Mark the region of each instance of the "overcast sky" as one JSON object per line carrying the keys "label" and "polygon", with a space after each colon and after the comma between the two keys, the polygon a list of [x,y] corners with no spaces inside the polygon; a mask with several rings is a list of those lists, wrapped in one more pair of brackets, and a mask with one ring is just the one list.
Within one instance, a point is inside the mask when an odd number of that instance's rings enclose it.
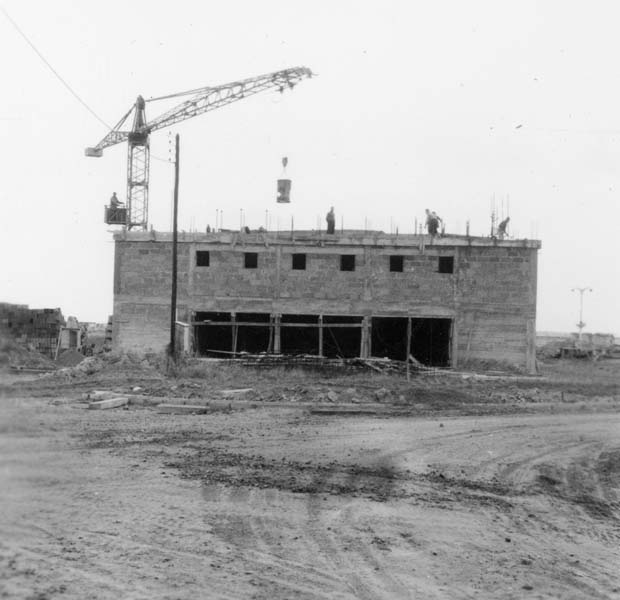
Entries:
{"label": "overcast sky", "polygon": [[[330,1],[176,1],[36,2],[5,0],[3,7],[53,67],[103,121],[114,125],[141,93],[145,98],[232,81],[294,66],[308,66],[318,75],[285,94],[265,93],[176,125],[169,133],[181,135],[180,228],[203,230],[221,209],[225,227],[238,228],[241,208],[251,229],[264,224],[268,210],[272,226],[314,228],[332,204],[346,228],[398,229],[407,234],[429,206],[445,219],[448,231],[462,234],[469,219],[472,234],[488,235],[493,197],[500,212],[510,211],[513,235],[542,239],[538,277],[538,330],[574,331],[580,305],[572,287],[590,286],[595,290],[584,297],[585,330],[620,333],[618,246],[620,183],[620,5],[613,1]],[[125,199],[126,144],[106,149],[102,158],[85,158],[84,147],[96,145],[107,131],[63,86],[0,11],[0,52],[3,58],[0,103],[1,174],[0,300],[40,307],[57,307],[83,321],[105,321],[112,310],[113,244],[109,226],[103,223],[103,207],[114,190]],[[166,129],[152,134],[150,223],[158,230],[170,230],[173,169],[167,160],[172,139]],[[283,156],[288,156],[293,203],[277,206],[274,197]],[[168,106],[148,103],[147,118],[154,118]]]}

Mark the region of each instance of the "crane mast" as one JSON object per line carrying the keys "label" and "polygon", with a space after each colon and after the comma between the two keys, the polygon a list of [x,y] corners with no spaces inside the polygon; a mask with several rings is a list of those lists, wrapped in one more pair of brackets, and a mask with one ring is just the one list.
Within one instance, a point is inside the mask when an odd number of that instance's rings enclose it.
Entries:
{"label": "crane mast", "polygon": [[[148,212],[150,149],[150,133],[164,128],[264,91],[275,89],[282,92],[286,89],[291,89],[304,78],[313,76],[311,70],[304,67],[295,67],[214,87],[206,87],[146,100],[140,95],[134,104],[111,131],[95,146],[86,148],[85,155],[91,157],[101,157],[105,148],[124,142],[128,142],[127,173],[127,201],[125,221],[118,224],[126,225],[130,229],[134,227],[147,228]],[[149,122],[146,117],[145,103],[185,96],[190,97]],[[130,130],[123,130],[126,123],[133,112],[133,123]]]}

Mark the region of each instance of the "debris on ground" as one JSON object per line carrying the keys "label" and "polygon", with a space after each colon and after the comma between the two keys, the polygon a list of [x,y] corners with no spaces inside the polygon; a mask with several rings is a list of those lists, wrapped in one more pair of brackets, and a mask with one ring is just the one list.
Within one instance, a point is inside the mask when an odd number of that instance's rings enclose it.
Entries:
{"label": "debris on ground", "polygon": [[[463,589],[474,590],[477,598],[498,598],[498,590],[535,590],[544,597],[608,597],[617,588],[615,562],[619,508],[614,496],[620,462],[617,439],[620,404],[620,361],[550,361],[539,378],[493,373],[419,372],[408,381],[400,372],[382,374],[372,369],[334,371],[243,367],[237,362],[186,362],[171,375],[156,363],[129,355],[100,358],[85,371],[84,362],[46,377],[17,375],[0,390],[9,401],[0,403],[0,419],[5,435],[0,472],[0,580],[13,586],[9,597],[80,599],[87,588],[93,597],[117,597],[133,593],[155,598],[171,596],[190,599],[209,589],[215,597],[409,597],[458,597]],[[121,397],[128,401],[116,410],[78,410],[90,403],[112,404]]]}
{"label": "debris on ground", "polygon": [[[314,370],[322,370],[327,372],[336,371],[371,371],[383,374],[407,374],[407,362],[385,358],[341,358],[337,359],[311,355],[263,354],[244,354],[237,359],[230,359],[238,361],[242,365],[262,368],[271,367],[300,368]],[[412,373],[416,372],[435,373],[443,369],[423,365],[412,356],[409,356],[409,369]]]}
{"label": "debris on ground", "polygon": [[72,367],[76,366],[82,362],[85,358],[84,354],[73,349],[69,349],[71,350],[66,350],[59,354],[59,355],[55,362],[58,366],[63,367]]}
{"label": "debris on ground", "polygon": [[91,402],[88,404],[88,408],[92,410],[100,410],[111,409],[125,406],[129,403],[129,399],[126,397],[117,397],[113,398],[105,399]]}
{"label": "debris on ground", "polygon": [[158,413],[174,414],[204,414],[209,412],[209,408],[205,405],[176,404],[169,404],[164,403],[157,405],[156,409]]}

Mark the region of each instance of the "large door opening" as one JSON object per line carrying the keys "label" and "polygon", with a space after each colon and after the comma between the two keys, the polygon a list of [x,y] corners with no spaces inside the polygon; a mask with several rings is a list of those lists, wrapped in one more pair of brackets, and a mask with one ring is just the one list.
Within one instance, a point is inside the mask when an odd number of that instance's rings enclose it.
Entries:
{"label": "large door opening", "polygon": [[411,355],[417,360],[423,364],[430,366],[446,367],[450,365],[451,319],[443,318],[412,318],[412,335],[410,351]]}
{"label": "large door opening", "polygon": [[323,355],[328,358],[355,358],[360,356],[361,344],[361,330],[362,316],[324,316],[323,321],[324,326],[323,333]]}
{"label": "large door opening", "polygon": [[407,318],[396,318],[372,317],[371,345],[371,356],[379,358],[386,358],[404,361],[407,357],[406,347],[407,343],[407,328],[408,322]]}
{"label": "large door opening", "polygon": [[197,312],[195,317],[194,338],[195,349],[198,356],[227,357],[231,357],[232,347],[232,329],[231,325],[218,325],[215,323],[230,323],[231,319],[230,313],[224,312]]}
{"label": "large door opening", "polygon": [[[430,366],[450,366],[450,347],[451,319],[431,318],[411,318],[411,341],[409,353],[422,364]],[[394,360],[406,360],[408,318],[384,317],[372,317],[371,352],[372,357],[387,358]]]}
{"label": "large door opening", "polygon": [[[267,352],[273,349],[273,332],[270,323],[270,314],[260,313],[238,313],[236,316],[236,352],[246,352],[252,354],[257,354],[263,352]],[[260,325],[246,325],[243,323],[260,323]]]}
{"label": "large door opening", "polygon": [[302,354],[319,355],[319,340],[318,315],[305,315],[282,315],[280,334],[281,352],[284,354],[297,355]]}

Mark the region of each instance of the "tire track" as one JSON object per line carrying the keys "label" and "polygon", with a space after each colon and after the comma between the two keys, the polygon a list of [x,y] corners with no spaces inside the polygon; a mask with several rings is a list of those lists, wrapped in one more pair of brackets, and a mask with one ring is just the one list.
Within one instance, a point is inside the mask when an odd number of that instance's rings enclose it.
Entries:
{"label": "tire track", "polygon": [[[341,580],[337,575],[327,572],[328,565],[309,564],[307,561],[299,560],[296,548],[287,547],[288,556],[283,556],[284,549],[273,533],[278,527],[279,523],[276,517],[266,518],[264,514],[273,514],[273,505],[279,497],[274,490],[260,490],[235,488],[221,489],[219,499],[212,492],[209,499],[215,506],[216,518],[215,533],[222,539],[234,545],[239,556],[246,563],[246,567],[255,571],[252,575],[260,580],[263,585],[278,587],[280,592],[284,589],[311,597],[329,598]],[[292,527],[303,527],[303,522],[293,523]],[[305,546],[305,538],[298,546]]]}

